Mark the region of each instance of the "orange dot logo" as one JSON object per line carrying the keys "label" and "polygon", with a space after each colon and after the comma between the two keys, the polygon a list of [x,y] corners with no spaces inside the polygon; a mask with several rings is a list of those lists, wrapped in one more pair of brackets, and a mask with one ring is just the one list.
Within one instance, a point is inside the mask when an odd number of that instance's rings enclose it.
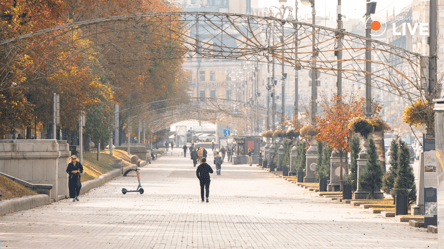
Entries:
{"label": "orange dot logo", "polygon": [[377,31],[381,28],[381,23],[378,21],[373,21],[371,25],[372,30]]}

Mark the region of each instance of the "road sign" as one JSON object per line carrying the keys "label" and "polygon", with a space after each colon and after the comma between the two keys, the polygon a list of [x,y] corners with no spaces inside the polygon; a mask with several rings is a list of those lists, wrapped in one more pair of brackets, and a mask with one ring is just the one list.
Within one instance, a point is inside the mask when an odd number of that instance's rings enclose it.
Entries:
{"label": "road sign", "polygon": [[224,132],[224,137],[229,137],[230,135],[230,130],[226,129],[224,129],[223,134]]}
{"label": "road sign", "polygon": [[[313,69],[312,69],[309,71],[309,75],[311,79],[313,79],[313,75],[314,75]],[[318,69],[317,72],[316,76],[317,75],[316,79],[318,79],[320,77],[320,73]]]}

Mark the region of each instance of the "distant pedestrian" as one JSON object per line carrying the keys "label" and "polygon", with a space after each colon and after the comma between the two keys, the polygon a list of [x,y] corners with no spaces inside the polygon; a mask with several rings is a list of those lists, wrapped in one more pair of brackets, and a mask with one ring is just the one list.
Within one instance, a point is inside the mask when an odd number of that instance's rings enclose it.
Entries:
{"label": "distant pedestrian", "polygon": [[174,145],[174,141],[171,141],[171,148],[173,151]]}
{"label": "distant pedestrian", "polygon": [[216,165],[216,169],[217,175],[221,175],[221,169],[222,159],[219,154],[219,152],[217,152],[215,157],[214,158],[214,164]]}
{"label": "distant pedestrian", "polygon": [[202,154],[205,159],[207,156],[207,152],[205,148],[203,148],[203,153]]}
{"label": "distant pedestrian", "polygon": [[198,158],[199,160],[198,154],[196,150],[197,149],[193,149],[190,154],[191,154],[191,159],[193,160],[193,164],[195,168],[196,166]]}
{"label": "distant pedestrian", "polygon": [[251,149],[249,147],[248,151],[249,161],[249,165],[252,166],[252,161],[253,161],[252,157],[253,153]]}
{"label": "distant pedestrian", "polygon": [[228,162],[231,162],[232,152],[231,148],[228,148],[227,150]]}
{"label": "distant pedestrian", "polygon": [[201,192],[201,198],[203,203],[205,201],[204,196],[204,189],[205,191],[206,202],[209,202],[209,189],[211,180],[210,177],[210,173],[213,173],[213,168],[212,170],[211,166],[206,163],[206,158],[202,158],[202,162],[203,163],[198,166],[196,171],[196,175],[200,182]]}
{"label": "distant pedestrian", "polygon": [[183,147],[184,153],[184,157],[186,157],[187,148],[188,148],[186,145],[186,143]]}
{"label": "distant pedestrian", "polygon": [[168,151],[169,146],[168,142],[165,142],[165,147],[167,153]]}
{"label": "distant pedestrian", "polygon": [[198,147],[197,153],[198,155],[198,159],[200,163],[203,157],[203,148]]}
{"label": "distant pedestrian", "polygon": [[225,147],[222,147],[221,150],[222,157],[222,161],[224,161],[226,153],[226,151]]}
{"label": "distant pedestrian", "polygon": [[81,175],[83,172],[83,167],[80,162],[77,162],[77,158],[74,154],[71,158],[71,162],[69,163],[66,171],[69,175],[69,180],[68,184],[69,188],[69,194],[71,199],[72,197],[73,201],[73,202],[78,201],[79,201],[78,197],[82,186],[81,181]]}
{"label": "distant pedestrian", "polygon": [[214,142],[212,142],[212,150],[214,150]]}

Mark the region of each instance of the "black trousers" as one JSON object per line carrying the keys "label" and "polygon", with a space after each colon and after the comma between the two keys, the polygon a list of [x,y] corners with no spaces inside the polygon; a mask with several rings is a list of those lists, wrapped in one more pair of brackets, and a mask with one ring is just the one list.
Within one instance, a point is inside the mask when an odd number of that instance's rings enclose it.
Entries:
{"label": "black trousers", "polygon": [[209,198],[209,194],[210,180],[206,181],[200,181],[201,191],[201,195],[202,201],[206,200],[204,198],[204,187],[205,189],[206,195],[205,195],[207,199]]}
{"label": "black trousers", "polygon": [[198,159],[193,159],[194,168],[195,166],[196,168],[197,160]]}
{"label": "black trousers", "polygon": [[184,150],[184,157],[186,157],[186,150]]}
{"label": "black trousers", "polygon": [[74,174],[69,177],[68,185],[69,187],[69,192],[70,198],[74,198],[79,196],[82,185],[80,179],[80,175]]}

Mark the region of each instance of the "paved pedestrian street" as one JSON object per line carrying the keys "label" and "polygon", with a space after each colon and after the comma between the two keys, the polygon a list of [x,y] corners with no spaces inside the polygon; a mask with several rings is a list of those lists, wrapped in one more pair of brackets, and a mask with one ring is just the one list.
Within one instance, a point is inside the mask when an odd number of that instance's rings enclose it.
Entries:
{"label": "paved pedestrian street", "polygon": [[[437,236],[376,215],[365,214],[362,210],[317,197],[312,193],[274,176],[255,166],[222,164],[222,176],[212,175],[209,203],[202,203],[200,199],[200,186],[190,159],[179,155],[181,150],[175,149],[173,155],[166,156],[141,169],[141,181],[146,193],[142,195],[135,193],[121,194],[121,188],[133,189],[137,187],[137,179],[135,174],[125,177],[120,177],[80,197],[80,202],[65,200],[45,206],[0,217],[0,230],[1,248],[55,248],[59,249],[80,248],[240,248],[437,248]],[[208,161],[215,171],[211,153]]]}

